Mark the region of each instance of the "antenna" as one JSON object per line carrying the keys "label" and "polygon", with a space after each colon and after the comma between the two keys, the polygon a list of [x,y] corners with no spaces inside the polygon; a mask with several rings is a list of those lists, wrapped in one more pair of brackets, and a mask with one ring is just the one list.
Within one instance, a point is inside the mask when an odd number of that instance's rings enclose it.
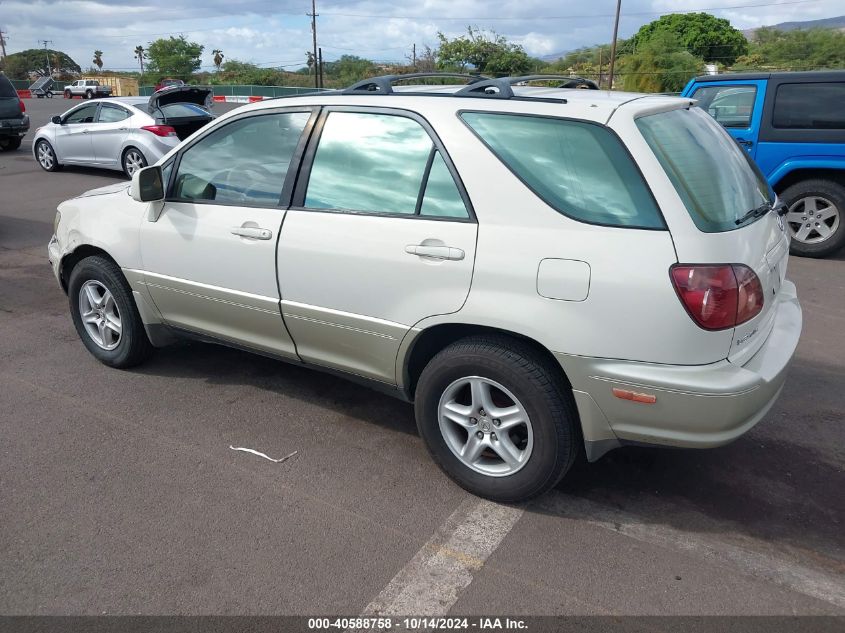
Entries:
{"label": "antenna", "polygon": [[52,78],[52,70],[50,65],[50,61],[49,54],[47,51],[47,45],[54,42],[51,40],[38,40],[44,47],[45,51],[45,55],[47,62],[47,69],[48,71],[47,76]]}

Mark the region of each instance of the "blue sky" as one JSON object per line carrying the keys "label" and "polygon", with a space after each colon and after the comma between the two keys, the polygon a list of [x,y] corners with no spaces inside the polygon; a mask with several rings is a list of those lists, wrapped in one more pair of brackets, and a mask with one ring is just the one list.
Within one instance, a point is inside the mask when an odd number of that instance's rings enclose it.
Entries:
{"label": "blue sky", "polygon": [[[162,36],[181,34],[206,46],[202,64],[210,69],[213,48],[221,48],[226,58],[294,69],[304,65],[305,51],[311,49],[310,0],[17,0],[0,0],[0,28],[7,33],[7,53],[38,47],[41,39],[52,40],[51,48],[64,50],[84,68],[90,67],[94,49],[104,50],[105,68],[134,70],[133,48]],[[540,0],[489,1],[477,0],[420,0],[413,2],[378,0],[317,0],[318,38],[327,61],[349,53],[381,61],[401,61],[411,54],[411,44],[435,46],[438,30],[453,36],[471,25],[494,30],[523,45],[531,55],[543,56],[611,40],[615,0],[566,1]],[[786,21],[832,17],[845,13],[842,0],[623,0],[620,36],[629,36],[645,23],[666,12],[701,9],[730,20],[738,28],[743,29]]]}

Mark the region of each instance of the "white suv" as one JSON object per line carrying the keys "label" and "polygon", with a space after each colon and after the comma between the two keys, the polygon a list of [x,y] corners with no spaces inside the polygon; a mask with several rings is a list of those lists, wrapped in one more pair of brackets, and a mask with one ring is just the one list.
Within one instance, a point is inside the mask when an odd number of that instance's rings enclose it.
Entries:
{"label": "white suv", "polygon": [[92,191],[60,204],[48,253],[61,287],[68,291],[74,324],[86,348],[107,366],[130,367],[179,335],[220,343],[343,374],[414,402],[419,431],[437,463],[463,488],[501,502],[525,499],[556,485],[582,449],[590,461],[625,443],[711,448],[738,438],[762,418],[778,396],[799,337],[802,319],[794,285],[785,279],[789,243],[774,197],[759,172],[725,131],[688,99],[525,85],[533,78],[473,79],[465,86],[393,85],[409,77],[381,77],[341,91],[259,102],[230,112],[198,132],[127,183]]}

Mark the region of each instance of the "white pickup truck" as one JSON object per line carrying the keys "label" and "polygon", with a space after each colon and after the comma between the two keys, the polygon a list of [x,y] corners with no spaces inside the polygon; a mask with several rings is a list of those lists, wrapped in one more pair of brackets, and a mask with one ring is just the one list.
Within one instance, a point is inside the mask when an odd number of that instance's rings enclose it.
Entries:
{"label": "white pickup truck", "polygon": [[96,98],[107,97],[111,96],[112,87],[101,85],[98,80],[82,79],[74,82],[65,86],[64,93],[64,98],[71,98],[78,96],[89,99]]}

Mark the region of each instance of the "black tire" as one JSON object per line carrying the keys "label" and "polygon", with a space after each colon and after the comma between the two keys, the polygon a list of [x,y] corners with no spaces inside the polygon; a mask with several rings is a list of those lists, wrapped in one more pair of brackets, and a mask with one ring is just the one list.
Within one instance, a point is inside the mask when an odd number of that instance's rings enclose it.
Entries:
{"label": "black tire", "polygon": [[47,91],[46,94],[46,98],[51,99],[52,99],[54,95],[52,91]]}
{"label": "black tire", "polygon": [[88,99],[92,99],[94,95],[93,91],[89,89],[85,93],[85,98]]}
{"label": "black tire", "polygon": [[71,91],[69,90],[65,90],[63,93],[64,98],[67,99],[72,99],[73,97],[73,95]]}
{"label": "black tire", "polygon": [[[101,256],[90,256],[78,262],[71,272],[68,287],[69,304],[74,325],[84,345],[93,356],[106,365],[121,369],[133,367],[141,363],[151,355],[154,349],[148,338],[128,284],[119,267],[113,261]],[[93,279],[106,287],[112,295],[120,317],[121,331],[120,338],[115,348],[111,350],[104,349],[97,344],[85,328],[80,311],[80,292],[84,283]]]}
{"label": "black tire", "polygon": [[137,154],[140,162],[140,166],[138,169],[148,166],[148,162],[145,157],[142,151],[134,147],[130,146],[125,149],[121,157],[121,165],[126,176],[131,179],[132,177],[132,173],[130,173],[130,168],[127,164],[130,153]]}
{"label": "black tire", "polygon": [[0,140],[0,151],[12,151],[17,150],[20,146],[22,141],[21,137],[10,137]]}
{"label": "black tire", "polygon": [[[43,139],[39,139],[35,145],[35,149],[36,159],[42,169],[49,172],[53,172],[61,170],[62,166],[59,162],[52,146],[49,142]],[[46,166],[38,157],[42,147],[52,155],[52,163]]]}
{"label": "black tire", "polygon": [[[828,256],[837,251],[845,245],[845,186],[832,181],[820,179],[812,179],[793,184],[782,192],[780,197],[792,212],[802,211],[802,215],[797,217],[788,213],[785,219],[788,223],[792,234],[790,249],[791,254],[804,257],[820,258]],[[793,219],[801,220],[804,216],[809,219],[805,222],[813,223],[808,213],[803,213],[803,201],[811,197],[820,198],[829,202],[838,217],[835,221],[827,220],[828,226],[834,227],[834,231],[824,240],[810,243],[799,240],[796,236],[796,230],[801,227],[800,223],[789,221]],[[809,235],[810,239],[816,239],[820,236],[814,232]]]}
{"label": "black tire", "polygon": [[[515,502],[527,500],[546,491],[556,485],[573,464],[580,450],[581,443],[578,417],[570,387],[558,368],[527,344],[506,337],[479,336],[465,338],[450,345],[435,355],[422,372],[416,389],[415,410],[419,432],[434,460],[449,477],[471,493],[499,502]],[[478,376],[495,381],[509,390],[523,406],[530,419],[534,437],[532,451],[524,465],[514,473],[503,476],[491,476],[472,469],[457,458],[448,445],[440,428],[438,411],[441,397],[449,386],[461,378]]]}

